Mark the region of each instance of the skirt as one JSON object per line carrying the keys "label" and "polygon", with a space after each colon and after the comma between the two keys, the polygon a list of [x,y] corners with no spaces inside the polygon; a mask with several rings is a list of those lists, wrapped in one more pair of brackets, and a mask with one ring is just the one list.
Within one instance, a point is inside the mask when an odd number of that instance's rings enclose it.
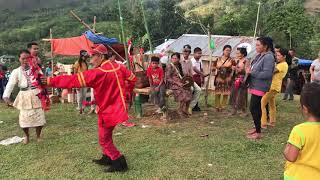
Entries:
{"label": "skirt", "polygon": [[20,110],[19,119],[19,124],[21,128],[29,128],[41,126],[44,126],[46,122],[44,112],[42,108],[38,108],[36,109],[24,110]]}
{"label": "skirt", "polygon": [[14,102],[13,106],[18,109],[20,110],[19,119],[19,124],[21,128],[28,128],[33,127],[44,126],[46,122],[40,99],[36,96],[39,92],[39,90],[37,89],[32,89],[34,90],[20,91],[18,94]]}

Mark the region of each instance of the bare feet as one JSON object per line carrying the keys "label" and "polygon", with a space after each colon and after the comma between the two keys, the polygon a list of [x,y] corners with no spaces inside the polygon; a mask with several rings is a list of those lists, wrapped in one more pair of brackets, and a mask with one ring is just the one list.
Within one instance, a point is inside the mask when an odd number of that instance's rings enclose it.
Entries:
{"label": "bare feet", "polygon": [[271,122],[267,125],[273,128],[274,126],[275,128],[275,122]]}
{"label": "bare feet", "polygon": [[28,144],[29,142],[29,137],[24,137],[23,144]]}
{"label": "bare feet", "polygon": [[254,133],[250,135],[247,135],[248,140],[249,139],[258,140],[262,138],[262,137],[261,133]]}
{"label": "bare feet", "polygon": [[244,118],[248,116],[248,113],[243,112],[239,114],[240,117]]}
{"label": "bare feet", "polygon": [[267,129],[267,125],[261,125],[262,130],[263,129]]}
{"label": "bare feet", "polygon": [[41,137],[38,137],[37,140],[38,144],[39,143],[43,141]]}
{"label": "bare feet", "polygon": [[91,109],[88,113],[89,114],[94,114],[95,113],[95,109]]}
{"label": "bare feet", "polygon": [[256,133],[256,129],[252,129],[248,131],[247,134],[247,135],[251,135],[255,133]]}
{"label": "bare feet", "polygon": [[233,110],[232,112],[228,113],[228,116],[233,116],[237,114],[237,113],[238,112]]}
{"label": "bare feet", "polygon": [[130,121],[126,121],[121,124],[126,127],[131,127],[135,126],[135,123],[129,122]]}
{"label": "bare feet", "polygon": [[180,110],[178,110],[177,113],[179,115],[180,119],[183,119],[184,117],[184,113]]}

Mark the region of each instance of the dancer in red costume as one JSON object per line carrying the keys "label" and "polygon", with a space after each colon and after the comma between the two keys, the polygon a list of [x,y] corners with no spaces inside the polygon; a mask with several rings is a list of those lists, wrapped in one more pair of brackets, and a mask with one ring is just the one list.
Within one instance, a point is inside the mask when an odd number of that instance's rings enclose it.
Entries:
{"label": "dancer in red costume", "polygon": [[93,49],[91,62],[95,68],[75,75],[52,77],[47,78],[45,82],[48,86],[60,88],[71,88],[90,87],[94,89],[95,102],[96,102],[98,114],[99,142],[102,148],[103,155],[101,159],[97,160],[93,160],[96,164],[111,166],[104,171],[108,172],[125,171],[128,169],[125,158],[117,149],[113,143],[112,135],[115,126],[128,120],[128,115],[125,97],[125,81],[127,80],[134,84],[136,80],[135,75],[123,65],[117,63],[106,59],[103,55],[107,54],[106,46],[100,45],[94,49]]}

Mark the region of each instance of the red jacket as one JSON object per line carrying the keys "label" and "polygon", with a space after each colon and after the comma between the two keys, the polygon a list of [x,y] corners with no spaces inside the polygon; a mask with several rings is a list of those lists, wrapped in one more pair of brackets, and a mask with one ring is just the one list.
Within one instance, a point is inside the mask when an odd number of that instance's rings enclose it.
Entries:
{"label": "red jacket", "polygon": [[99,68],[93,69],[74,75],[69,76],[65,76],[49,77],[47,80],[49,86],[61,88],[71,88],[90,87],[94,89],[95,102],[98,108],[98,114],[99,118],[102,118],[105,123],[107,127],[114,126],[127,120],[128,120],[128,113],[126,105],[125,93],[125,82],[126,80],[133,84],[134,84],[136,80],[136,76],[122,64],[117,64],[116,62],[108,61],[104,61]]}

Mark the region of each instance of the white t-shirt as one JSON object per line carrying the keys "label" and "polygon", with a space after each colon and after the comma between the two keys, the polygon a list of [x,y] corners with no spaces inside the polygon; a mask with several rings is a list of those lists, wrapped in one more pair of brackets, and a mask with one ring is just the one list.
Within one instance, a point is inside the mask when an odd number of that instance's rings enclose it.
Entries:
{"label": "white t-shirt", "polygon": [[316,61],[315,59],[311,65],[312,66],[314,66],[314,77],[316,81],[320,81],[320,59],[316,59]]}
{"label": "white t-shirt", "polygon": [[[202,70],[203,68],[202,60],[200,58],[198,61],[194,58],[191,59],[191,60],[193,68],[195,68],[199,71],[201,72],[201,68]],[[193,75],[197,74],[194,70],[193,72]]]}

